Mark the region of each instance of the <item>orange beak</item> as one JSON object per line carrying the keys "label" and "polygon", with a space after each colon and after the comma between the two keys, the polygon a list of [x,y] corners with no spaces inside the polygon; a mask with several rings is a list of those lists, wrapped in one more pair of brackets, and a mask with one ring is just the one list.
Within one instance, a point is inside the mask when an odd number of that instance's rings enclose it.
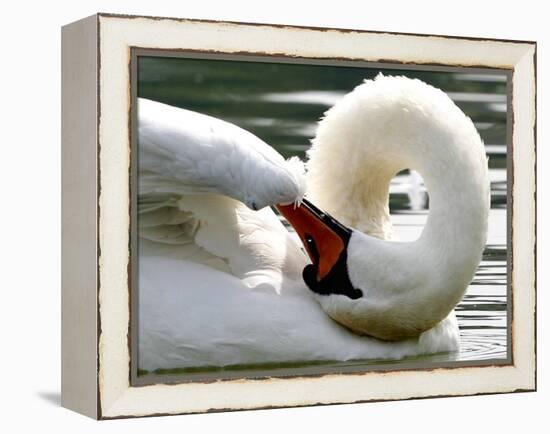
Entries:
{"label": "orange beak", "polygon": [[347,248],[348,242],[351,235],[351,230],[341,224],[328,214],[321,211],[305,198],[301,205],[277,205],[277,208],[280,212],[294,228],[299,236],[311,260],[316,267],[316,276],[318,281],[324,279],[335,266]]}
{"label": "orange beak", "polygon": [[312,262],[303,269],[303,277],[304,281],[311,291],[324,296],[335,294],[344,295],[352,299],[357,299],[363,296],[362,290],[354,286],[349,278],[347,267],[347,250],[352,234],[352,230],[343,225],[331,216],[316,207],[305,198],[300,206],[288,205],[277,205],[277,208],[295,229],[299,236]]}

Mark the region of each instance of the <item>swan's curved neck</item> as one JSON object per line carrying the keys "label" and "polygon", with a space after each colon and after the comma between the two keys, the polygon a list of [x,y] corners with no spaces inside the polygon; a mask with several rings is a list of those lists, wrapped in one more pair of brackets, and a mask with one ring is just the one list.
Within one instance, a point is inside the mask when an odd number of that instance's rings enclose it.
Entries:
{"label": "swan's curved neck", "polygon": [[485,244],[489,194],[487,186],[486,161],[484,155],[480,156],[464,149],[475,148],[476,143],[469,143],[454,136],[452,130],[443,131],[439,130],[434,131],[431,125],[424,125],[425,142],[421,141],[415,128],[410,130],[402,129],[398,138],[390,134],[378,142],[380,150],[375,152],[366,151],[363,156],[365,163],[358,173],[347,172],[346,177],[353,181],[353,186],[339,203],[343,208],[329,210],[345,224],[378,238],[389,239],[393,237],[389,213],[389,189],[392,178],[403,169],[413,169],[420,173],[423,178],[429,194],[429,213],[427,222],[415,246],[417,253],[434,261],[434,266],[443,262],[453,267],[465,268],[464,262],[478,263],[480,251]]}
{"label": "swan's curved neck", "polygon": [[[410,300],[396,299],[395,303],[425,312],[426,321],[432,325],[445,317],[462,296],[478,265],[486,239],[489,198],[487,163],[483,145],[473,124],[443,93],[428,86],[409,81],[392,88],[396,83],[389,80],[388,86],[379,85],[373,88],[373,82],[360,86],[332,109],[321,123],[309,155],[308,170],[308,197],[344,223],[369,235],[356,244],[355,258],[361,265],[352,270],[353,257],[349,258],[350,277],[366,287],[366,298],[380,291],[406,292]],[[397,243],[381,241],[377,238],[388,239],[391,227],[388,204],[390,180],[402,169],[414,169],[422,175],[429,194],[429,217],[420,238],[414,243]],[[434,308],[428,313],[423,305]]]}
{"label": "swan's curved neck", "polygon": [[[429,218],[419,241],[433,248],[447,248],[458,244],[467,248],[468,242],[479,245],[479,239],[485,237],[489,195],[487,176],[487,164],[483,146],[473,125],[462,115],[458,122],[422,118],[408,119],[399,112],[387,119],[386,128],[358,115],[356,126],[349,123],[337,128],[331,128],[328,137],[320,130],[310,154],[308,166],[308,193],[312,200],[346,224],[370,235],[385,239],[391,238],[391,227],[389,211],[389,189],[392,178],[403,169],[413,169],[420,173],[423,178],[429,194]],[[335,156],[329,148],[341,155]]]}

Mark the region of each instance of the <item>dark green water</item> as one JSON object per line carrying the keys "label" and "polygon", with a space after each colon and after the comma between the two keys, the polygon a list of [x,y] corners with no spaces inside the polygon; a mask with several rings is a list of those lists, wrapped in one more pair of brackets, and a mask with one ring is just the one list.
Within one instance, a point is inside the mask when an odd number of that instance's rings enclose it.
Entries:
{"label": "dark green water", "polygon": [[[138,67],[138,96],[152,99],[214,116],[236,124],[252,132],[271,145],[286,157],[297,155],[303,159],[315,132],[317,121],[330,106],[365,79],[374,77],[381,72],[388,75],[403,75],[420,79],[445,91],[466,114],[472,118],[485,144],[489,162],[491,185],[491,206],[488,241],[481,264],[463,300],[456,309],[461,331],[461,349],[459,353],[433,356],[422,360],[440,361],[501,359],[507,356],[507,309],[506,164],[507,80],[503,73],[482,74],[463,72],[426,72],[343,67],[149,57],[140,57]],[[390,190],[390,207],[396,232],[401,240],[416,239],[420,233],[427,217],[427,196],[422,183],[411,184],[409,173],[403,172],[394,178]]]}

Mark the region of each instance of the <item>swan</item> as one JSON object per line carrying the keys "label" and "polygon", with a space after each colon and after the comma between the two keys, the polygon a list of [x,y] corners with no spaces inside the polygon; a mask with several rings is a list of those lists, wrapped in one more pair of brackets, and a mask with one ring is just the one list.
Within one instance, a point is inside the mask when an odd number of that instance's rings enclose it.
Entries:
{"label": "swan", "polygon": [[[295,158],[285,161],[282,156],[254,135],[234,125],[215,118],[144,99],[138,101],[139,183],[139,256],[138,367],[144,370],[318,361],[343,361],[363,359],[395,359],[422,354],[458,351],[459,332],[454,310],[476,271],[486,240],[490,193],[487,162],[483,144],[471,120],[443,92],[416,79],[383,75],[363,82],[328,110],[320,121],[305,167]],[[416,242],[399,242],[392,233],[388,202],[390,180],[402,169],[412,169],[422,175],[429,193],[430,209],[426,225]],[[269,206],[275,206],[295,229],[301,244],[285,228]]]}

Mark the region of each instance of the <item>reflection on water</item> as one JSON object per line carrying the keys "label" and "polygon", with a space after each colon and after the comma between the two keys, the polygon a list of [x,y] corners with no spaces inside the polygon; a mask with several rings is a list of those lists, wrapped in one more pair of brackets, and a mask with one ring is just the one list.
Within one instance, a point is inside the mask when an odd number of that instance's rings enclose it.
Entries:
{"label": "reflection on water", "polygon": [[[138,69],[138,95],[204,113],[227,120],[253,132],[275,148],[286,157],[296,155],[303,158],[315,133],[317,121],[327,109],[366,78],[372,78],[380,72],[419,78],[445,91],[466,114],[472,118],[484,142],[489,161],[491,188],[491,205],[488,240],[483,259],[465,296],[456,309],[461,333],[461,351],[456,354],[435,355],[425,359],[435,361],[501,359],[507,357],[507,313],[506,168],[506,115],[507,105],[506,90],[507,80],[505,74],[492,74],[406,71],[335,67],[167,58],[140,57]],[[395,229],[401,241],[417,239],[426,221],[429,203],[422,180],[417,174],[404,171],[393,179],[390,191],[390,208]]]}

